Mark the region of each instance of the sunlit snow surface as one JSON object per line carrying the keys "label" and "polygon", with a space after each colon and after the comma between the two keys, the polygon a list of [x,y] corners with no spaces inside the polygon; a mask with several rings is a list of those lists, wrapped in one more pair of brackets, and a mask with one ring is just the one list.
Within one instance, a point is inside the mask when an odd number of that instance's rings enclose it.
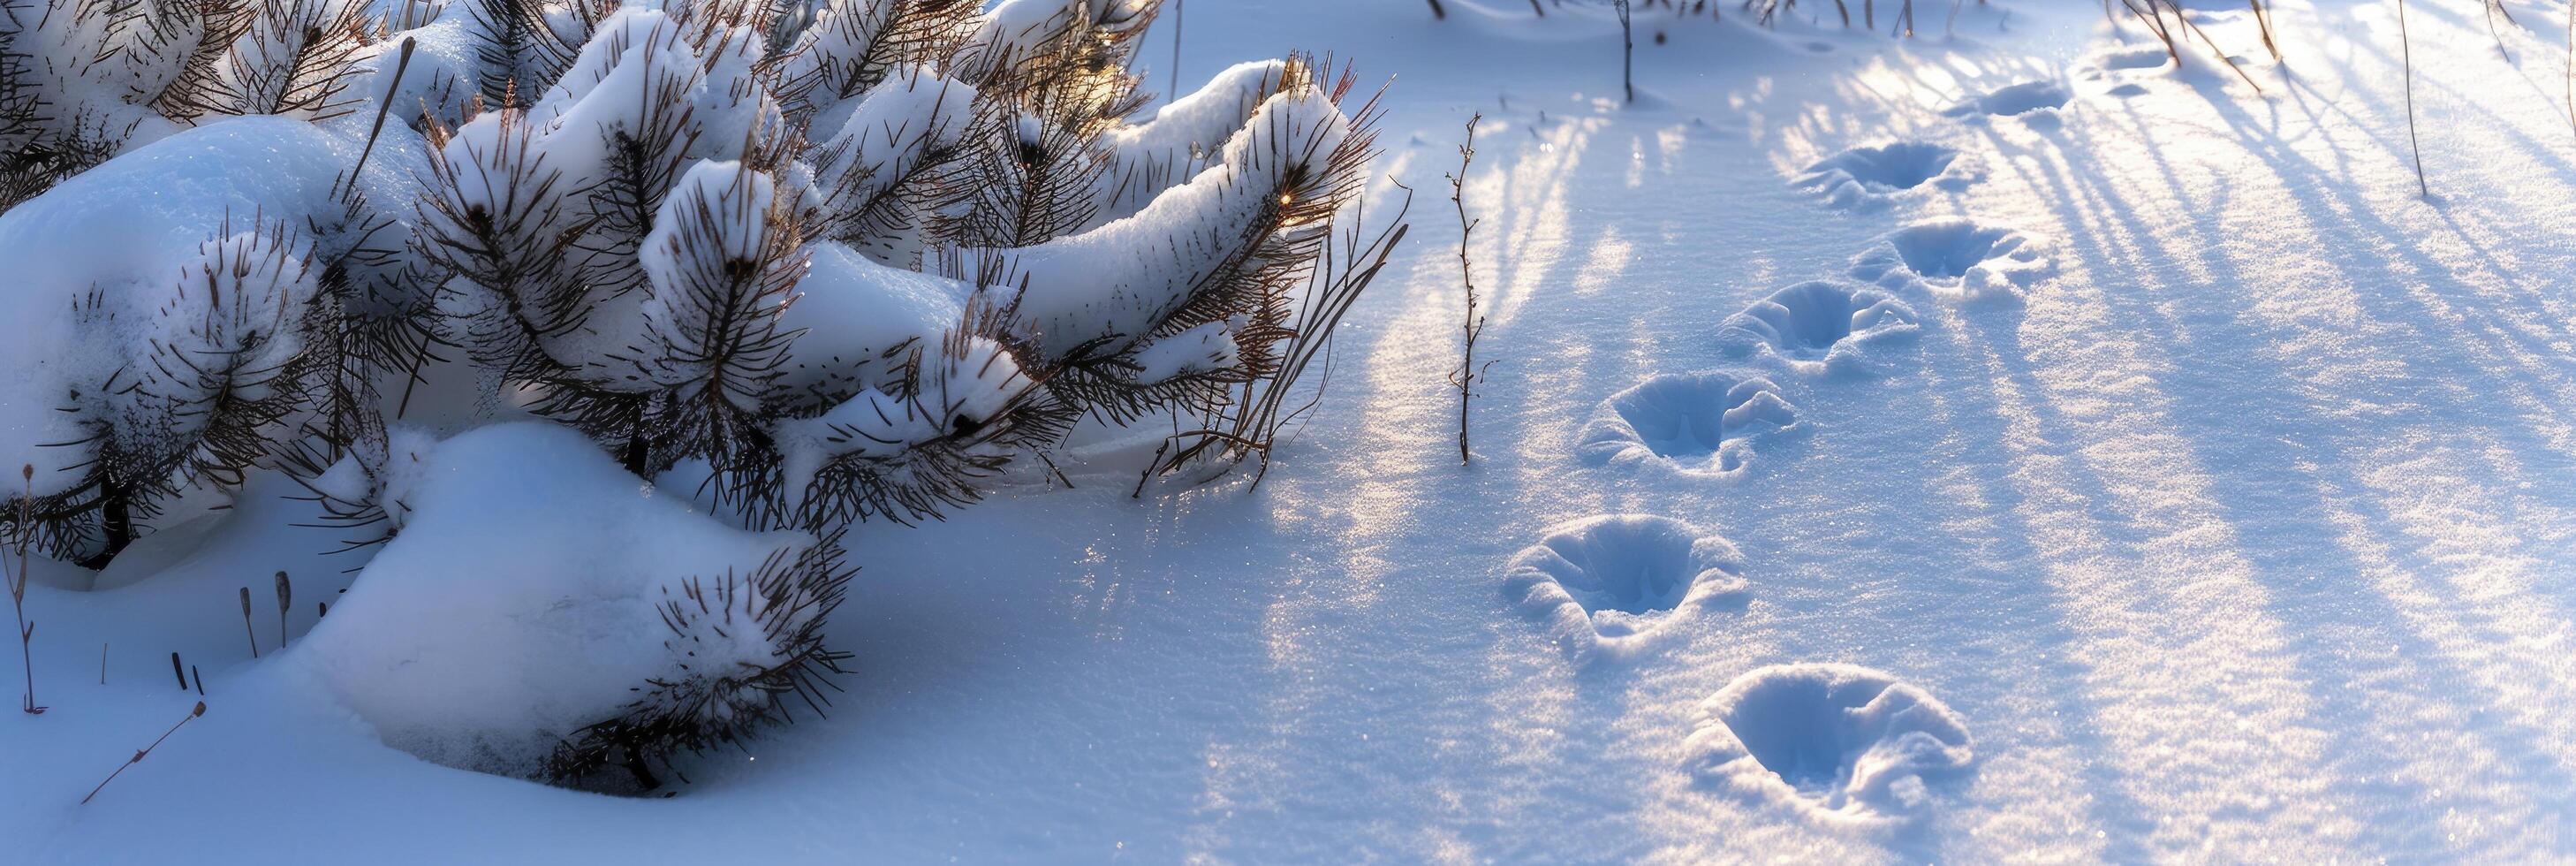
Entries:
{"label": "sunlit snow surface", "polygon": [[[2283,2],[2276,15],[2288,69],[2274,67],[2242,13],[2208,3],[2201,24],[2245,60],[2263,95],[2202,54],[2176,66],[2107,30],[2094,3],[1997,2],[1901,42],[1801,20],[1758,32],[1728,3],[1725,24],[1643,17],[1666,41],[1637,40],[1642,108],[1619,107],[1615,27],[1579,11],[1529,23],[1517,1],[1449,0],[1446,23],[1404,0],[1198,3],[1187,4],[1183,80],[1293,48],[1332,50],[1389,90],[1380,172],[1421,191],[1406,249],[1345,326],[1325,405],[1262,481],[1132,499],[1135,448],[1060,456],[1075,490],[1036,477],[941,524],[863,527],[847,541],[862,571],[831,633],[854,657],[832,714],[694,765],[672,799],[619,800],[442,768],[390,748],[298,666],[249,659],[234,593],[282,567],[323,600],[360,564],[274,478],[254,483],[234,510],[144,541],[88,595],[40,585],[31,596],[41,717],[0,717],[0,839],[24,862],[1489,861],[2548,860],[2576,850],[2576,276],[2576,154],[2546,9],[2517,1],[2502,59],[2474,2],[2409,4],[2429,202],[2409,166],[2394,4]],[[1604,514],[1668,518],[1734,549],[1732,603],[1657,620],[1654,642],[1581,665],[1503,589],[1516,554]],[[1730,476],[1587,463],[1581,430],[1613,395],[1660,376],[1765,375],[1796,408],[1801,435],[1770,437]],[[1910,309],[1916,329],[1857,376],[1788,367],[1796,352],[1729,352],[1724,323],[1786,288],[1818,279],[1873,286]],[[1456,235],[1442,180],[1469,111],[1485,113],[1467,200],[1482,219],[1472,252],[1493,313],[1470,468],[1455,459]],[[1838,207],[1801,178],[1838,154],[1904,141],[1973,161],[1865,207]],[[169,651],[203,668],[209,709],[84,807],[78,797],[198,700],[172,687]],[[1928,243],[1989,230],[2041,242],[2047,266],[1974,271],[1985,255]],[[1834,716],[1833,681],[1903,701],[1908,718]],[[1151,86],[1168,82],[1169,17],[1146,41]],[[1853,273],[1879,249],[1919,269]],[[1773,786],[1738,761],[1786,754]],[[1835,802],[1863,774],[1887,785]],[[1836,724],[1761,715],[1778,706]]]}

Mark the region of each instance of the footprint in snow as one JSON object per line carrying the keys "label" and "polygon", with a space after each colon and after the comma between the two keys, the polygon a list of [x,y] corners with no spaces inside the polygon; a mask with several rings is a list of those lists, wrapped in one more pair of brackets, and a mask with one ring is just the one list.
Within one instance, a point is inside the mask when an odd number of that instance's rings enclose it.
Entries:
{"label": "footprint in snow", "polygon": [[1894,292],[1920,291],[1938,298],[1962,302],[2017,299],[2026,286],[2055,270],[2042,240],[2017,230],[1982,224],[1970,219],[1952,217],[1917,221],[1890,232],[1853,260],[1852,277]]}
{"label": "footprint in snow", "polygon": [[1928,187],[1952,190],[1965,189],[1984,175],[1977,161],[1945,146],[1903,141],[1877,146],[1857,147],[1840,152],[1812,164],[1793,184],[1814,191],[1831,207],[1846,209],[1874,209],[1911,190]]}
{"label": "footprint in snow", "polygon": [[1727,478],[1742,476],[1758,442],[1798,425],[1797,411],[1769,378],[1733,372],[1658,375],[1606,399],[1578,435],[1577,452],[1587,462],[1642,470],[1657,469],[1688,477]]}
{"label": "footprint in snow", "polygon": [[1802,374],[1813,375],[1829,372],[1874,372],[1885,369],[1886,348],[1914,336],[1919,329],[1919,317],[1910,305],[1878,289],[1836,281],[1819,280],[1800,283],[1780,290],[1724,321],[1719,332],[1719,347],[1734,357],[1768,360]]}
{"label": "footprint in snow", "polygon": [[2044,81],[2033,81],[2008,85],[1962,101],[1943,112],[1949,116],[1972,120],[2001,116],[2017,117],[2035,127],[2054,126],[2060,121],[2057,112],[2070,98],[2068,91],[2056,83]]}
{"label": "footprint in snow", "polygon": [[1740,554],[1728,541],[1676,520],[1646,515],[1596,516],[1554,527],[1539,543],[1521,551],[1509,564],[1503,584],[1504,595],[1529,617],[1546,623],[1561,652],[1577,664],[1629,659],[1687,618],[1687,612],[1743,601],[1746,587]]}
{"label": "footprint in snow", "polygon": [[1684,766],[1699,786],[1783,806],[1824,821],[1878,825],[1904,823],[1928,798],[1926,781],[1967,767],[1972,757],[1970,738],[1963,718],[1926,692],[1880,671],[1846,664],[1795,664],[1764,667],[1739,677],[1702,704],[1700,722],[1685,744]]}
{"label": "footprint in snow", "polygon": [[2103,92],[2110,96],[2125,99],[2149,93],[2148,87],[2134,80],[2163,75],[2171,71],[2172,58],[2162,46],[2117,46],[2094,53],[2077,66],[2079,76],[2083,81],[2109,84]]}
{"label": "footprint in snow", "polygon": [[2130,70],[2163,68],[2170,64],[2171,56],[2167,50],[2156,46],[2129,46],[2108,49],[2093,55],[2088,65],[2092,67],[2093,75],[2109,72]]}

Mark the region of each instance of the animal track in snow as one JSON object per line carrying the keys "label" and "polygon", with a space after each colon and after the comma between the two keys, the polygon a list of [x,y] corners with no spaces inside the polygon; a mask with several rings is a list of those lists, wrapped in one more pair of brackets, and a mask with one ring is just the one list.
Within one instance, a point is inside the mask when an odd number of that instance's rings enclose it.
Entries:
{"label": "animal track in snow", "polygon": [[1688,477],[1733,477],[1741,475],[1752,457],[1755,441],[1797,424],[1797,412],[1771,380],[1757,376],[1724,372],[1658,375],[1606,399],[1578,436],[1577,453],[1591,463],[1638,468],[1661,466]]}
{"label": "animal track in snow", "polygon": [[2167,65],[2171,59],[2169,53],[2162,48],[2149,46],[2108,49],[2094,56],[2093,65],[2099,70],[2130,70],[2159,68]]}
{"label": "animal track in snow", "polygon": [[2039,239],[2012,229],[1983,225],[1965,218],[1940,218],[1915,222],[1891,232],[1855,258],[1851,273],[1856,278],[1893,291],[1920,290],[1938,297],[1962,301],[2018,297],[2022,288],[2054,269]]}
{"label": "animal track in snow", "polygon": [[1945,146],[1916,142],[1898,142],[1872,147],[1857,147],[1834,154],[1813,164],[1794,182],[1797,186],[1815,190],[1832,208],[1856,208],[1882,205],[1903,192],[1927,185],[1952,190],[1965,188],[1980,177],[1975,160]]}
{"label": "animal track in snow", "polygon": [[2081,80],[2107,84],[2103,92],[2112,97],[2125,99],[2148,93],[2148,88],[2132,79],[2156,76],[2169,71],[2172,60],[2168,52],[2159,46],[2117,46],[2091,54],[2079,67]]}
{"label": "animal track in snow", "polygon": [[1685,745],[1685,767],[1700,785],[1783,805],[1825,820],[1882,823],[1902,822],[1928,797],[1923,778],[1965,768],[1973,756],[1964,719],[1929,694],[1886,673],[1847,664],[1794,664],[1763,667],[1737,678],[1701,705],[1702,720]]}
{"label": "animal track in snow", "polygon": [[1746,586],[1739,552],[1722,537],[1703,534],[1688,524],[1667,518],[1643,515],[1609,515],[1554,526],[1539,543],[1521,551],[1508,566],[1502,591],[1523,613],[1547,623],[1559,648],[1578,665],[1606,658],[1628,658],[1673,627],[1688,612],[1743,598]]}
{"label": "animal track in snow", "polygon": [[1952,117],[1973,118],[1984,116],[2017,116],[2031,122],[2048,122],[2056,120],[2054,111],[2068,102],[2069,94],[2065,88],[2053,82],[2033,81],[2008,85],[1963,101],[1944,112]]}
{"label": "animal track in snow", "polygon": [[1874,370],[1879,347],[1917,333],[1920,321],[1911,306],[1880,290],[1841,282],[1820,280],[1796,284],[1774,293],[1723,322],[1719,334],[1720,347],[1736,357],[1757,357],[1775,360],[1799,372],[1812,374],[1832,370]]}

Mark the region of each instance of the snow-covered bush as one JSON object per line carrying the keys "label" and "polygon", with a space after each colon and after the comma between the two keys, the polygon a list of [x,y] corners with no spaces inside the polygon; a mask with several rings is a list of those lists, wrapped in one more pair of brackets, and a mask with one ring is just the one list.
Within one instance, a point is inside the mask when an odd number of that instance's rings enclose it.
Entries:
{"label": "snow-covered bush", "polygon": [[[537,391],[532,410],[587,430],[642,475],[694,458],[717,466],[716,496],[766,520],[816,526],[859,517],[919,518],[968,500],[1007,457],[1055,441],[1085,412],[1121,422],[1174,407],[1207,415],[1240,403],[1245,386],[1278,373],[1295,288],[1313,278],[1315,257],[1355,190],[1371,136],[1335,105],[1341,91],[1303,61],[1238,69],[1141,125],[1123,121],[1143,99],[1124,64],[1157,4],[1135,0],[1017,1],[976,17],[961,3],[851,0],[827,4],[782,53],[768,49],[759,7],[703,3],[677,10],[622,9],[597,22],[568,71],[527,109],[507,104],[429,131],[433,180],[423,212],[426,255],[454,275],[449,296],[476,360]],[[839,322],[798,314],[810,302]]]}
{"label": "snow-covered bush", "polygon": [[[535,415],[578,431],[647,481],[685,462],[710,468],[703,493],[745,526],[830,536],[853,519],[916,520],[974,500],[1007,464],[1057,444],[1085,417],[1116,426],[1154,417],[1176,432],[1146,473],[1266,457],[1288,390],[1402,232],[1361,238],[1354,209],[1372,146],[1371,107],[1344,108],[1349,83],[1301,57],[1243,64],[1151,115],[1130,64],[1157,0],[830,0],[813,5],[762,0],[217,0],[0,0],[0,250],[14,265],[0,297],[27,335],[0,348],[14,374],[0,389],[0,460],[35,466],[36,481],[0,501],[54,555],[100,566],[154,523],[154,508],[185,488],[231,489],[254,470],[294,473],[340,513],[409,534],[430,521],[406,492],[437,435],[401,433],[404,424],[459,429]],[[599,672],[644,696],[614,713],[593,702],[527,727],[567,741],[551,766],[567,774],[725,739],[762,718],[785,679],[693,672]],[[820,633],[812,575],[831,570],[799,555],[781,561],[721,560],[670,591],[659,619],[685,638],[720,634],[802,645]],[[335,617],[353,612],[390,566],[379,560]],[[339,638],[354,655],[379,636],[357,630]]]}
{"label": "snow-covered bush", "polygon": [[235,120],[157,141],[68,180],[50,193],[0,213],[0,246],[13,264],[0,290],[21,330],[0,345],[11,375],[0,383],[0,460],[37,470],[29,487],[40,547],[96,567],[132,539],[162,497],[196,483],[231,486],[300,427],[358,431],[367,380],[354,369],[376,341],[402,343],[391,323],[411,314],[400,297],[402,265],[381,245],[407,234],[369,203],[407,195],[410,186],[394,157],[371,163],[355,183],[346,180],[361,144],[309,123],[274,117]]}
{"label": "snow-covered bush", "polygon": [[551,424],[517,423],[481,428],[443,442],[409,442],[389,492],[409,506],[402,531],[377,554],[358,581],[292,651],[293,663],[313,671],[388,742],[440,763],[506,773],[575,777],[603,767],[643,767],[675,750],[736,742],[785,707],[777,699],[832,671],[840,656],[822,648],[818,628],[848,577],[834,545],[797,531],[751,533],[690,512],[683,502],[652,495],[579,434]]}

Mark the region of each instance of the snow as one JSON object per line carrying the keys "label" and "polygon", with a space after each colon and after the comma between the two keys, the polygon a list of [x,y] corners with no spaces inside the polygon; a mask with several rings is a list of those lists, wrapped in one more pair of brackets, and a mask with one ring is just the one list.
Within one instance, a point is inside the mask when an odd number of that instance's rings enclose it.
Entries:
{"label": "snow", "polygon": [[[401,533],[371,558],[362,578],[275,664],[306,672],[391,746],[441,764],[515,775],[529,775],[560,741],[585,725],[615,717],[650,679],[675,679],[678,660],[664,642],[674,636],[656,609],[687,579],[751,573],[773,554],[814,543],[795,533],[756,534],[729,527],[641,484],[578,432],[520,422],[477,429],[408,456],[419,464],[389,491],[409,507]],[[767,657],[765,647],[735,645],[761,633],[737,627],[726,646],[696,642],[710,657]]]}
{"label": "snow", "polygon": [[1240,351],[1234,335],[1246,325],[1242,316],[1227,320],[1197,325],[1144,346],[1137,351],[1133,360],[1137,367],[1135,377],[1138,384],[1159,384],[1187,375],[1213,373],[1233,369],[1240,360]]}
{"label": "snow", "polygon": [[796,295],[779,315],[779,330],[804,332],[791,345],[778,383],[781,388],[800,396],[837,397],[868,388],[891,389],[900,370],[898,354],[904,349],[931,345],[965,320],[964,305],[972,285],[910,270],[881,265],[847,246],[826,241],[812,247],[807,273],[796,285]]}
{"label": "snow", "polygon": [[[415,511],[395,543],[347,554],[292,483],[259,473],[227,509],[138,542],[131,582],[41,563],[28,599],[39,715],[0,717],[0,833],[23,862],[384,861],[1551,862],[2554,861],[2576,840],[2576,557],[2576,293],[2576,200],[2556,38],[2501,24],[2508,62],[2473,4],[2408,3],[2416,116],[2431,199],[2417,191],[2393,1],[2283,1],[2274,16],[2287,65],[2272,65],[2242,10],[2187,3],[2266,93],[2195,52],[2179,65],[2089,4],[1994,0],[1906,42],[1817,22],[1639,18],[1639,109],[1620,105],[1615,25],[1574,3],[1536,23],[1517,0],[1448,0],[1445,23],[1414,2],[1191,3],[1178,61],[1183,82],[1297,44],[1356,60],[1364,89],[1392,74],[1375,176],[1418,189],[1412,235],[1350,318],[1328,365],[1333,387],[1262,478],[1133,499],[1137,445],[1103,433],[943,522],[861,525],[844,541],[861,571],[828,636],[855,656],[832,713],[697,761],[672,799],[609,798],[435,765],[401,750],[315,666],[327,630],[355,630],[374,581],[437,561],[505,563],[481,546],[550,558],[562,514],[472,515],[555,496],[529,479],[572,481],[648,525],[563,527],[616,539],[587,553],[647,565],[664,531],[757,548],[588,456],[443,471],[457,443],[396,445],[403,487],[462,506]],[[0,219],[0,249],[89,253],[11,258],[8,422],[48,356],[38,301],[94,276],[172,275],[222,213],[328,184],[324,144],[282,120],[235,120],[143,147],[154,183],[80,179]],[[1573,532],[1633,557],[1723,538],[1722,604],[1660,614],[1633,653],[1584,664],[1566,657],[1561,615],[1531,616],[1504,590],[1523,551]],[[1442,178],[1471,111],[1486,115],[1466,189],[1489,320],[1469,467],[1457,464],[1458,264]],[[1984,170],[1955,189],[1931,180],[1870,206],[1838,207],[1800,178],[1837,154],[1903,142],[1947,149]],[[1802,367],[1836,307],[1781,293],[1816,280],[1911,309],[1911,335],[1864,342],[1869,376]],[[1749,459],[1716,478],[1646,441],[1728,447],[1714,378],[1769,381],[1801,430],[1754,433]],[[797,308],[844,290],[919,300],[849,344],[864,352],[944,319],[958,285],[901,284],[819,253]],[[293,611],[288,652],[250,658],[233,594],[282,568],[332,612]],[[1684,399],[1631,402],[1689,423],[1618,445],[1629,464],[1589,463],[1582,433],[1624,391],[1661,380]],[[209,708],[83,807],[77,799],[201,698],[172,688],[169,652],[202,667]],[[1168,79],[1169,12],[1142,50],[1151,87]],[[2548,22],[2559,9],[2513,2],[2516,20]],[[1987,114],[2054,89],[2057,106]]]}
{"label": "snow", "polygon": [[1887,293],[1834,280],[1813,280],[1786,287],[1720,323],[1717,340],[1732,356],[1761,358],[1807,376],[1830,371],[1886,372],[1902,361],[1894,346],[1911,341],[1920,330],[1919,316],[1912,306]]}
{"label": "snow", "polygon": [[1309,88],[1273,94],[1226,144],[1215,164],[1170,190],[1135,215],[1083,232],[1029,247],[963,250],[957,273],[1001,273],[996,285],[1023,288],[1011,298],[1021,316],[1033,325],[1043,354],[1060,360],[1083,348],[1095,355],[1112,354],[1133,345],[1182,304],[1208,275],[1199,270],[1220,259],[1274,203],[1282,182],[1305,170],[1321,176],[1321,166],[1349,134],[1348,121],[1326,94]]}
{"label": "snow", "polygon": [[[809,483],[826,462],[847,456],[895,462],[923,445],[978,428],[1033,392],[1035,385],[1008,353],[992,340],[974,337],[922,347],[925,357],[919,389],[903,396],[875,388],[862,391],[815,417],[780,421],[771,432],[784,456],[784,468],[791,507],[802,498]],[[976,442],[968,446],[978,453],[999,453],[997,444]]]}
{"label": "snow", "polygon": [[893,194],[935,152],[955,146],[968,132],[977,94],[974,88],[913,67],[898,67],[888,72],[887,79],[864,97],[825,109],[816,116],[816,130],[834,130],[821,145],[815,169],[826,201],[837,211],[858,213],[877,204],[880,198]]}
{"label": "snow", "polygon": [[1599,516],[1562,525],[1512,559],[1503,582],[1503,593],[1526,614],[1547,623],[1561,650],[1578,663],[1635,657],[1653,642],[1688,627],[1692,613],[1747,597],[1741,554],[1726,540],[1670,518],[1637,514]]}
{"label": "snow", "polygon": [[1853,259],[1851,276],[1900,292],[1910,292],[1961,302],[2019,298],[2023,287],[2052,270],[2053,264],[2044,241],[2022,231],[1958,216],[1918,221],[1896,229]]}
{"label": "snow", "polygon": [[[642,266],[659,293],[675,292],[689,281],[683,274],[690,258],[701,258],[702,245],[711,245],[718,261],[748,261],[758,256],[772,230],[768,222],[775,206],[776,184],[766,173],[748,170],[738,161],[702,160],[691,165],[665,196],[661,210],[638,253]],[[684,232],[698,243],[683,242]]]}
{"label": "snow", "polygon": [[1927,796],[1924,778],[1969,767],[1974,754],[1966,724],[1955,712],[1922,690],[1879,671],[1839,663],[1764,666],[1737,679],[1702,704],[1705,718],[1686,744],[1686,763],[1697,781],[1825,818],[1866,825],[1903,821]]}
{"label": "snow", "polygon": [[[316,243],[306,219],[337,213],[332,187],[355,161],[364,141],[342,138],[301,122],[264,117],[222,120],[166,138],[63,183],[0,216],[0,248],[18,251],[0,288],[15,333],[0,342],[0,360],[13,374],[0,381],[0,463],[36,466],[35,494],[48,495],[79,483],[90,452],[84,441],[83,421],[102,418],[97,413],[59,411],[80,406],[75,391],[99,399],[121,372],[154,353],[156,331],[219,315],[266,317],[262,331],[287,338],[270,346],[291,350],[292,331],[313,278],[302,261],[260,265],[270,251],[306,259]],[[209,256],[219,254],[265,269],[286,268],[280,279],[239,279],[256,291],[303,286],[253,302],[228,292],[205,293]],[[372,156],[361,184],[372,199],[408,201],[410,167],[397,143]],[[113,323],[93,328],[75,327],[82,317]],[[165,305],[186,315],[158,316]]]}
{"label": "snow", "polygon": [[1854,147],[1813,163],[1797,183],[1814,188],[1829,206],[1858,209],[1884,207],[1917,190],[1962,190],[1982,179],[1984,172],[1976,160],[1946,146],[1919,142],[1892,142],[1881,145]]}
{"label": "snow", "polygon": [[[302,319],[318,288],[310,242],[281,229],[252,225],[248,230],[200,243],[196,260],[184,266],[174,285],[134,286],[109,291],[82,312],[87,340],[106,334],[113,344],[92,346],[94,369],[111,367],[112,359],[128,359],[120,373],[76,384],[86,418],[104,420],[125,454],[150,454],[168,440],[194,441],[213,417],[218,395],[249,401],[265,400],[285,386],[276,379],[305,344]],[[209,358],[238,358],[237,370],[206,363]]]}
{"label": "snow", "polygon": [[1799,428],[1798,411],[1774,381],[1756,374],[1720,370],[1700,373],[1671,373],[1654,376],[1604,400],[1581,432],[1575,449],[1589,463],[1640,470],[1658,470],[1711,479],[1744,476],[1760,443]]}
{"label": "snow", "polygon": [[1094,223],[1105,223],[1134,215],[1170,186],[1195,176],[1230,138],[1244,128],[1269,94],[1283,88],[1291,71],[1285,60],[1263,60],[1236,64],[1214,75],[1197,91],[1163,104],[1146,121],[1114,129],[1104,136],[1103,145],[1116,154],[1115,168],[1100,180],[1102,202],[1093,217]]}

